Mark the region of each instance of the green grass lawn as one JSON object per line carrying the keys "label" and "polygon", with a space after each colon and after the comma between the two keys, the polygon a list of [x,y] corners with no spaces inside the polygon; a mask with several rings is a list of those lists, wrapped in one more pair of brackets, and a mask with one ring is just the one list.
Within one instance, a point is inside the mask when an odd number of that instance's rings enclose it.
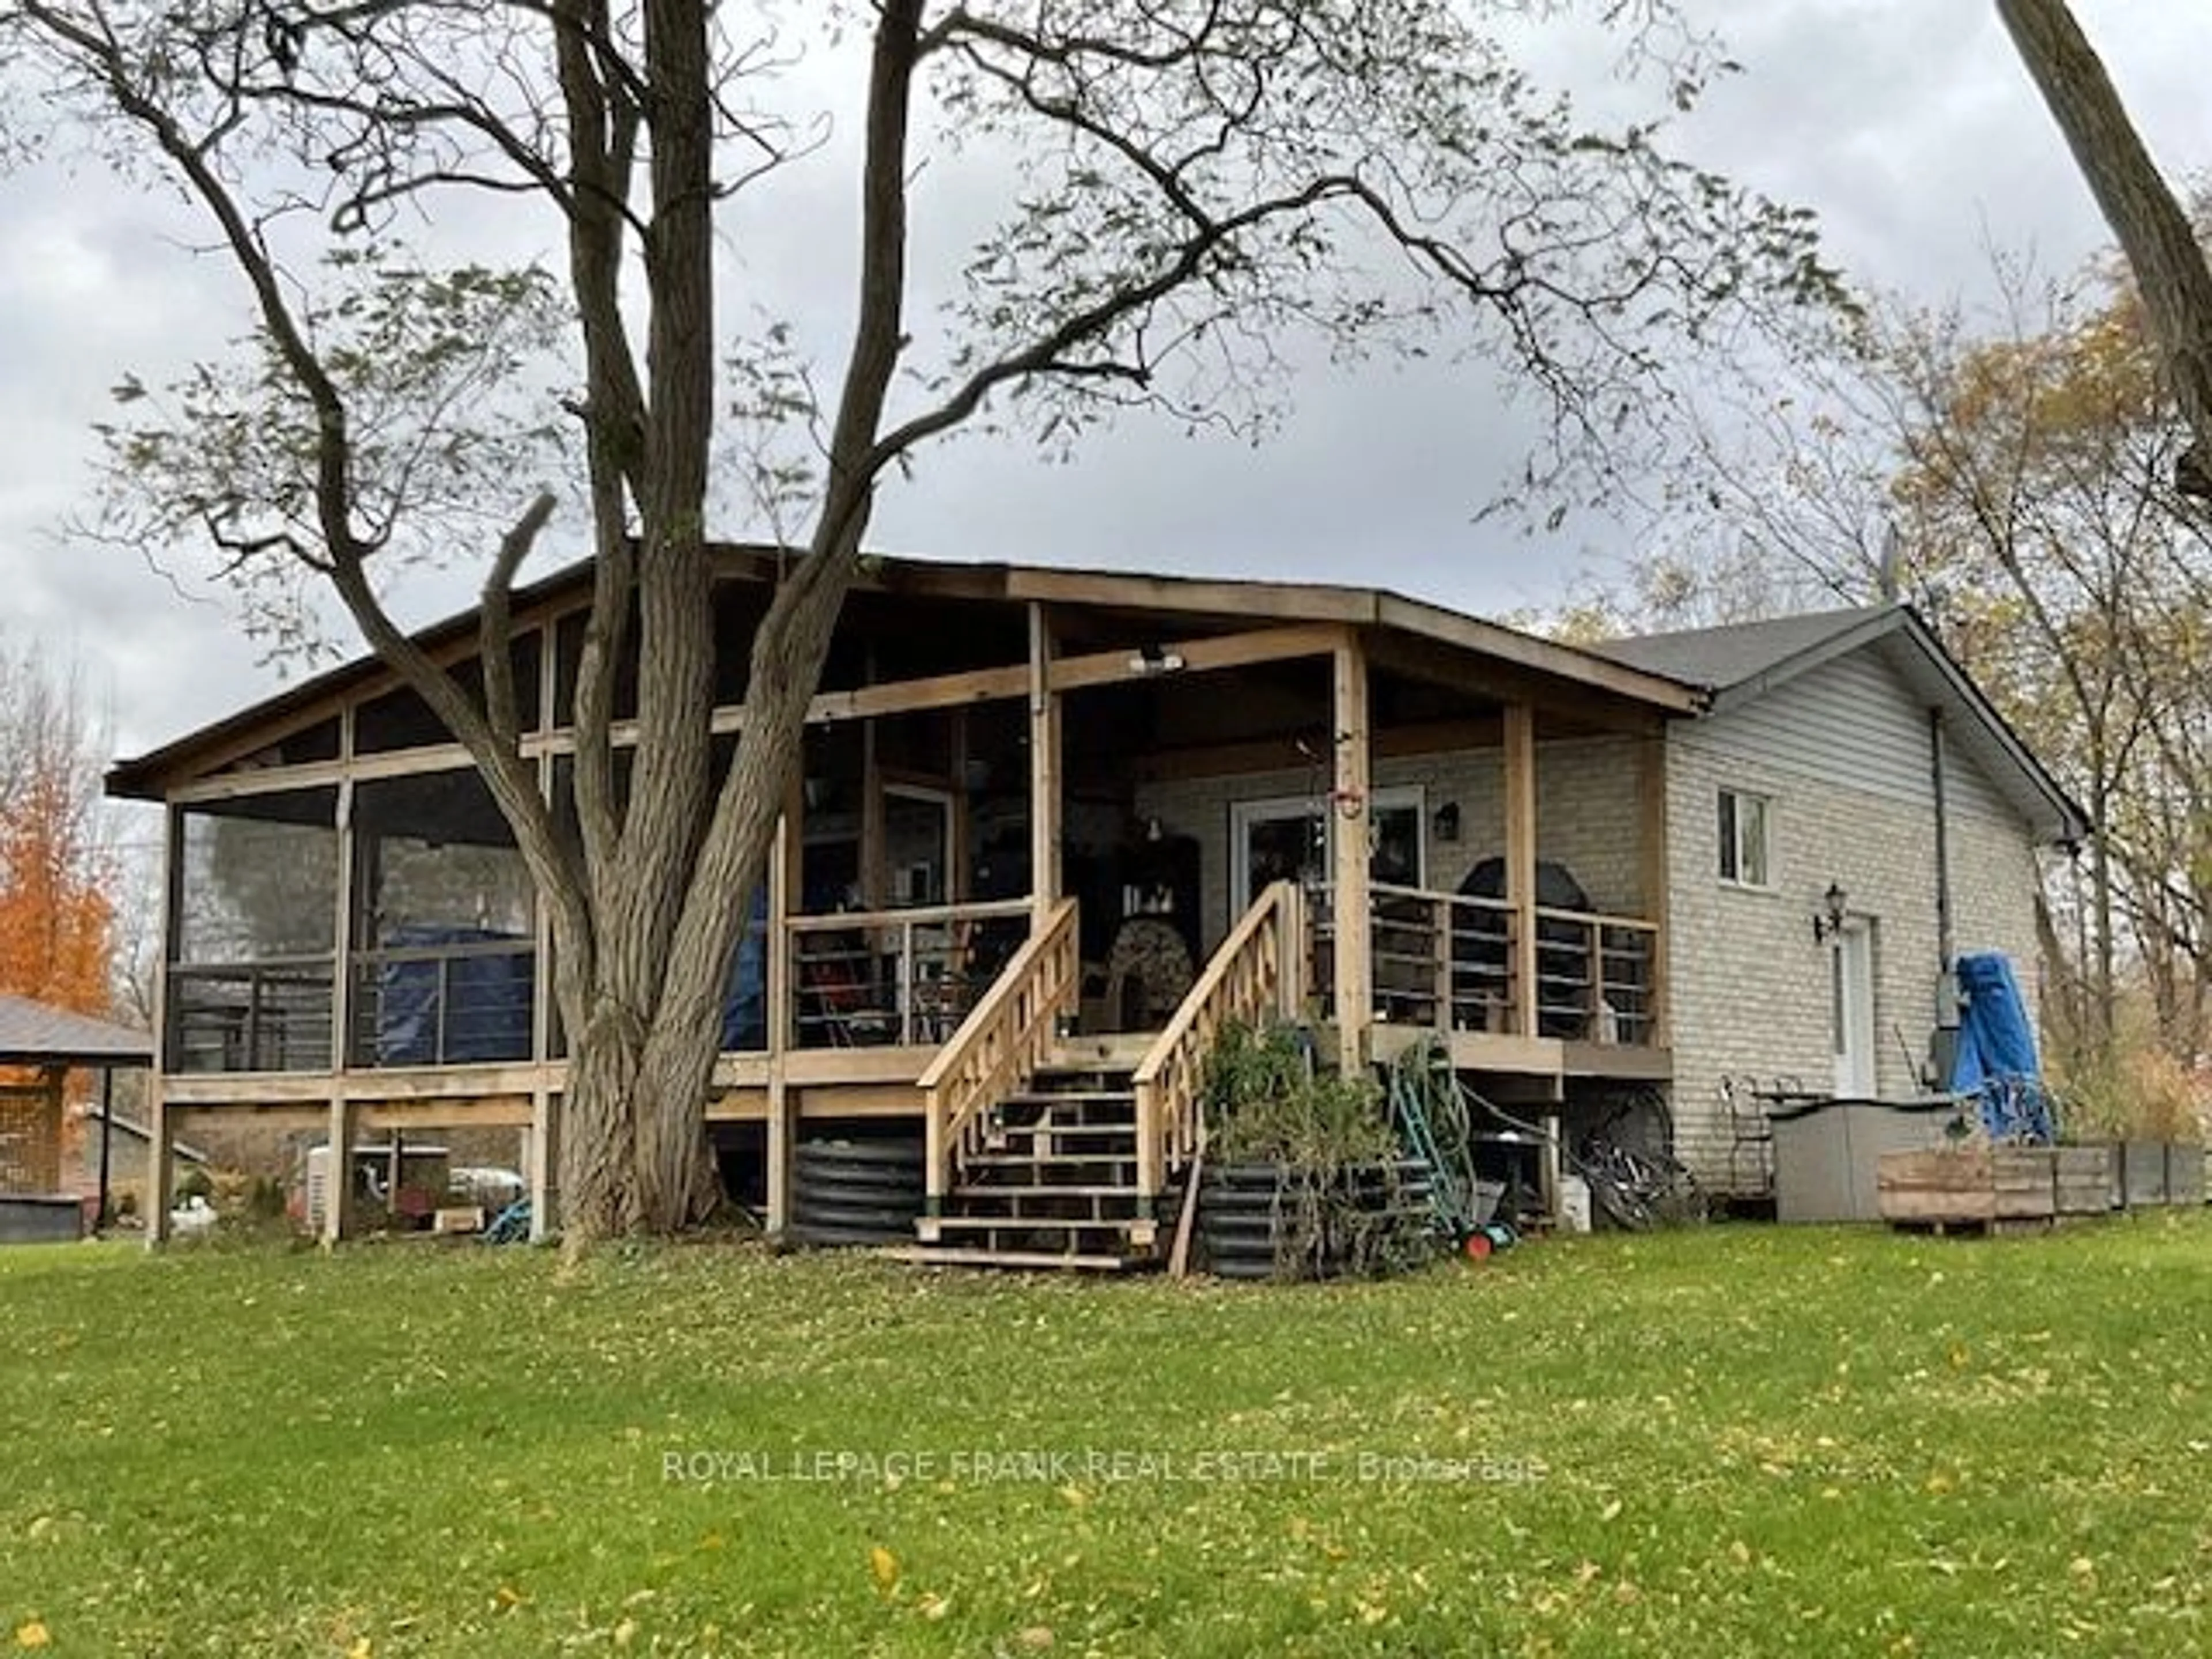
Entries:
{"label": "green grass lawn", "polygon": [[2212,1224],[2191,1215],[1987,1243],[1752,1228],[1556,1243],[1387,1285],[1293,1289],[926,1275],[890,1263],[702,1246],[601,1260],[569,1282],[538,1251],[364,1244],[329,1257],[267,1249],[33,1248],[0,1252],[0,1638],[60,1654],[847,1654],[2180,1655],[2212,1650]]}

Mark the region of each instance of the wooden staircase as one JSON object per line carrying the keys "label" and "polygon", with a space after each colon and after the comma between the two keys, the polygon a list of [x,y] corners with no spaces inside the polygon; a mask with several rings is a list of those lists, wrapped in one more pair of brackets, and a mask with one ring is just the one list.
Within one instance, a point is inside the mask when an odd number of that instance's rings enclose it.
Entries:
{"label": "wooden staircase", "polygon": [[922,1264],[1117,1270],[1158,1261],[1203,1146],[1202,1082],[1206,1058],[1225,1023],[1295,1014],[1303,1004],[1301,970],[1305,929],[1299,890],[1280,881],[1254,901],[1161,1032],[1066,1038],[1079,1001],[1074,901],[1057,900],[919,1080],[926,1101],[925,1213],[916,1226],[920,1243],[896,1254]]}
{"label": "wooden staircase", "polygon": [[1116,1271],[1155,1261],[1158,1240],[1173,1220],[1151,1212],[1139,1191],[1134,1060],[1115,1057],[1109,1044],[1103,1055],[1075,1048],[1057,1050],[1022,1089],[989,1110],[978,1150],[968,1152],[934,1221],[935,1241],[900,1251],[902,1259],[934,1265]]}

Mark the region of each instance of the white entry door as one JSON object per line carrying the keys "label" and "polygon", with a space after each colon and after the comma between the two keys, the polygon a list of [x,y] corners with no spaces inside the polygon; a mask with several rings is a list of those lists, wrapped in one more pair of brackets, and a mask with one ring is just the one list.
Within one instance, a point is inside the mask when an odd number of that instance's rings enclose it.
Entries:
{"label": "white entry door", "polygon": [[1871,923],[1864,918],[1846,918],[1831,942],[1832,1000],[1836,1095],[1849,1098],[1873,1098],[1877,1092],[1876,1073],[1873,933]]}

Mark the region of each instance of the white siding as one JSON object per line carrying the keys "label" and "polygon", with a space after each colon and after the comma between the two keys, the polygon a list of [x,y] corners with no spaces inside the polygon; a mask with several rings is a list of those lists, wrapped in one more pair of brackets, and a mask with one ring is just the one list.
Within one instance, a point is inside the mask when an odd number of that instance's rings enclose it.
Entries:
{"label": "white siding", "polygon": [[[1819,781],[1846,779],[1858,791],[1905,805],[1933,805],[1928,709],[1872,648],[1834,661],[1710,720],[1677,728],[1677,740],[1687,750],[1706,750],[1741,758],[1774,771]],[[2014,815],[1997,787],[1954,746],[1946,783],[1953,810],[2008,818]]]}

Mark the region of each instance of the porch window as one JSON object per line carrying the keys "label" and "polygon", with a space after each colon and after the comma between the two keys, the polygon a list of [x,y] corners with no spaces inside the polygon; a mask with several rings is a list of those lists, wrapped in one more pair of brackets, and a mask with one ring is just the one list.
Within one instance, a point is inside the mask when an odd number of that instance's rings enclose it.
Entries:
{"label": "porch window", "polygon": [[1771,867],[1769,841],[1771,812],[1768,797],[1723,787],[1718,794],[1719,878],[1725,884],[1764,890],[1771,886]]}

